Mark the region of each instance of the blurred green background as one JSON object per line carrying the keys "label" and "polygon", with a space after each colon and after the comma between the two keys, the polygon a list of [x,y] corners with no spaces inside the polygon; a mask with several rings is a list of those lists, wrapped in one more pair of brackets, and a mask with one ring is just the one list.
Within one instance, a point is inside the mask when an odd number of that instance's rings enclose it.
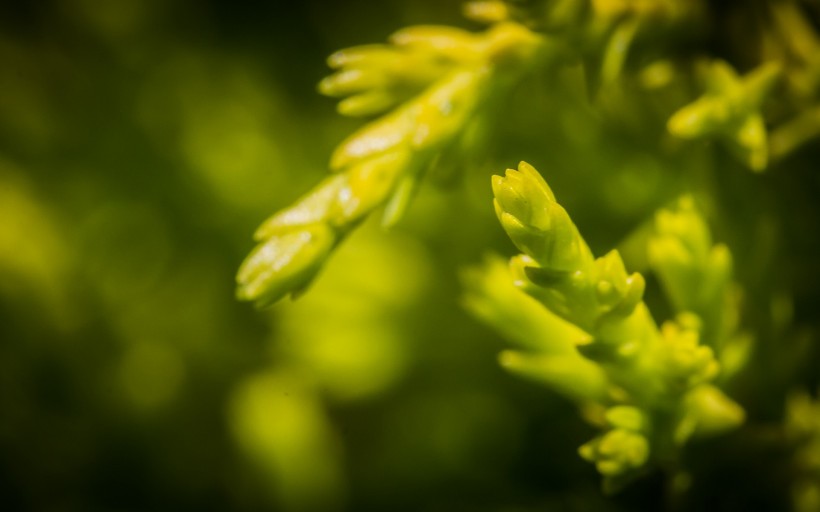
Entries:
{"label": "blurred green background", "polygon": [[[501,342],[460,307],[459,272],[491,250],[510,255],[513,250],[493,216],[489,175],[524,159],[540,167],[599,255],[683,190],[710,190],[717,235],[735,250],[740,281],[749,287],[748,315],[764,343],[757,364],[772,377],[751,379],[735,390],[753,421],[777,422],[782,414],[782,394],[788,387],[817,385],[818,234],[819,148],[811,144],[766,177],[755,176],[704,149],[656,154],[664,119],[614,93],[602,117],[547,77],[536,77],[513,96],[492,156],[450,187],[425,186],[405,219],[389,233],[370,221],[348,240],[304,297],[261,312],[234,300],[234,271],[252,246],[251,233],[266,216],[295,199],[323,176],[332,148],[362,122],[338,117],[332,101],[315,94],[315,84],[328,73],[323,59],[341,47],[382,41],[397,28],[422,22],[465,26],[458,1],[273,2],[263,7],[212,0],[51,0],[0,6],[0,485],[3,510],[634,510],[663,500],[663,481],[651,476],[611,501],[600,495],[596,471],[577,456],[576,448],[595,434],[569,404],[536,386],[503,373],[495,361]],[[708,475],[690,498],[692,507],[716,498],[725,511],[751,503],[784,507],[785,456],[776,452],[759,468],[752,453],[717,464],[708,454],[742,454],[743,439],[696,448],[693,463]],[[765,368],[767,353],[789,353],[779,368]]]}

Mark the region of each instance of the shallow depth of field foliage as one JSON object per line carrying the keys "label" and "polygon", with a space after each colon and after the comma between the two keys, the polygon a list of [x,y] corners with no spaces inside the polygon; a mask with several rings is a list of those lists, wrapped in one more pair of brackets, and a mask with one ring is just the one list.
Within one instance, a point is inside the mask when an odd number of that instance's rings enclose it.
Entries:
{"label": "shallow depth of field foliage", "polygon": [[457,511],[820,510],[820,3],[816,0],[542,0],[273,2],[261,7],[211,0],[49,0],[0,6],[0,508],[7,510]]}

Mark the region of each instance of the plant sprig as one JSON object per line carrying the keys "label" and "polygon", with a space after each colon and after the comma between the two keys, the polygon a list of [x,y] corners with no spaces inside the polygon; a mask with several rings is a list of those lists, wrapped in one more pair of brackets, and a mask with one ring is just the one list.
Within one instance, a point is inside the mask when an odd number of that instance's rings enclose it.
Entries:
{"label": "plant sprig", "polygon": [[[654,465],[674,465],[681,447],[693,436],[714,435],[737,427],[744,421],[744,410],[714,384],[721,368],[715,349],[701,342],[703,324],[694,313],[682,312],[677,317],[658,326],[643,301],[644,279],[639,273],[628,274],[616,249],[596,259],[570,218],[540,174],[530,165],[522,161],[516,170],[508,169],[504,177],[493,176],[496,213],[503,227],[522,254],[512,258],[506,272],[496,262],[468,275],[468,305],[476,314],[498,328],[524,350],[502,352],[501,363],[510,370],[542,381],[586,408],[591,404],[603,412],[596,422],[605,432],[580,448],[580,455],[594,464],[604,477],[604,488],[613,492]],[[669,276],[681,271],[661,248],[689,243],[690,249],[705,257],[703,279],[710,278],[709,254],[723,254],[725,246],[713,247],[703,224],[690,216],[670,214],[659,216],[661,228],[653,255],[658,268],[670,267]],[[690,283],[670,278],[666,282],[677,297],[686,296]]]}
{"label": "plant sprig", "polygon": [[340,70],[319,85],[323,93],[348,97],[340,103],[339,110],[348,115],[368,115],[394,108],[351,135],[336,148],[330,160],[331,175],[295,204],[275,214],[263,223],[254,235],[259,243],[242,265],[237,275],[239,299],[256,301],[259,306],[269,305],[290,294],[297,295],[308,286],[338,243],[363,220],[379,207],[385,206],[383,222],[387,225],[393,224],[402,216],[424,173],[443,152],[457,148],[465,155],[475,148],[458,146],[474,142],[464,135],[486,112],[487,100],[509,85],[532,64],[542,45],[542,38],[516,23],[503,23],[477,34],[446,27],[421,26],[402,30],[392,37],[390,46],[359,47],[341,51],[329,58],[331,65]]}

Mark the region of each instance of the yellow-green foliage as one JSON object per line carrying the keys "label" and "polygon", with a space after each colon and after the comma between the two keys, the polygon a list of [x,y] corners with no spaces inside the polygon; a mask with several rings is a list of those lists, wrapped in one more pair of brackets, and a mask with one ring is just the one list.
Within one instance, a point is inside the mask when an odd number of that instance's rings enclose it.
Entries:
{"label": "yellow-green foliage", "polygon": [[[725,151],[750,170],[761,173],[817,135],[818,38],[802,10],[792,1],[773,2],[764,9],[772,18],[759,27],[762,48],[753,65],[740,65],[712,55],[689,55],[686,50],[717,15],[708,2],[676,0],[643,1],[467,1],[463,14],[488,28],[479,33],[445,26],[415,26],[393,33],[388,44],[359,46],[336,52],[327,60],[334,73],[319,83],[321,94],[341,98],[336,110],[344,116],[374,118],[340,143],[329,158],[330,175],[294,204],[269,217],[254,234],[258,243],[238,272],[238,297],[264,307],[305,291],[345,237],[376,210],[383,207],[382,225],[392,226],[403,216],[425,173],[445,166],[486,167],[473,158],[495,138],[495,124],[507,117],[500,101],[523,83],[538,79],[556,82],[548,133],[564,135],[592,152],[610,143],[620,127],[641,135],[630,183],[609,177],[603,156],[596,163],[596,178],[576,183],[576,189],[594,189],[614,212],[639,211],[650,218],[627,242],[628,254],[646,274],[630,273],[618,249],[596,258],[571,218],[539,173],[527,163],[492,179],[495,214],[514,245],[522,252],[507,264],[492,255],[482,267],[465,272],[466,307],[517,346],[499,355],[504,368],[543,383],[578,404],[584,418],[604,431],[578,450],[583,458],[595,464],[610,492],[657,466],[669,471],[679,484],[690,479],[678,466],[689,439],[726,433],[742,425],[747,413],[725,391],[746,371],[755,349],[755,336],[740,328],[742,288],[734,281],[734,261],[727,245],[713,242],[709,220],[698,204],[714,207],[714,187],[699,166],[710,165]],[[690,172],[681,185],[667,175],[667,201],[650,197],[665,187],[657,178],[641,176],[641,170],[678,167]],[[648,277],[662,295],[660,308],[669,318],[654,317],[644,299]],[[631,206],[631,191],[642,197],[643,204]]]}
{"label": "yellow-green foliage", "polygon": [[820,200],[820,2],[816,0],[427,0],[263,2],[251,9],[219,0],[48,0],[0,3],[0,468],[3,510],[273,510],[287,512],[401,510],[561,511],[820,511],[817,386],[820,369]]}
{"label": "yellow-green foliage", "polygon": [[[520,345],[522,339],[531,338],[524,352],[503,352],[501,362],[507,369],[544,382],[584,405],[607,410],[602,426],[608,432],[580,448],[581,456],[597,465],[606,489],[614,490],[640,472],[650,460],[666,465],[678,457],[677,450],[693,435],[708,436],[734,429],[744,421],[744,410],[712,384],[721,370],[714,349],[700,343],[702,324],[693,313],[684,313],[658,327],[642,299],[645,283],[640,273],[628,275],[617,250],[595,259],[570,218],[540,174],[530,165],[522,161],[517,170],[508,169],[504,177],[493,176],[496,212],[504,229],[523,254],[510,260],[510,272],[499,271],[497,263],[490,263],[485,276],[474,270],[468,304],[480,316]],[[709,231],[687,200],[683,214],[663,211],[658,214],[658,229],[661,234],[650,247],[654,266],[665,270],[667,288],[673,297],[684,296],[692,283],[710,282],[710,266],[691,267],[696,263],[683,249],[705,254],[722,254],[726,248],[712,249]],[[536,307],[523,293],[537,300],[543,308]],[[657,249],[661,243],[678,251]]]}

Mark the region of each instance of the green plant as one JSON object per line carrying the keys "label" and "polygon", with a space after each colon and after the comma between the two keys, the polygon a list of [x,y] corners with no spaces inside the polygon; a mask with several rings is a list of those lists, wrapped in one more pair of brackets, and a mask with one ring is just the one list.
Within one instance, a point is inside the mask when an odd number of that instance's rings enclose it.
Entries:
{"label": "green plant", "polygon": [[447,158],[458,160],[465,158],[480,144],[482,125],[488,122],[487,103],[515,81],[515,77],[530,65],[541,46],[541,39],[522,26],[504,22],[479,35],[447,27],[413,27],[392,35],[392,46],[359,47],[341,51],[330,57],[329,64],[340,70],[319,85],[324,94],[347,96],[339,105],[339,111],[346,115],[357,116],[389,112],[362,128],[340,144],[331,157],[330,167],[335,172],[293,206],[272,216],[254,234],[260,244],[247,259],[238,273],[239,298],[258,301],[262,305],[273,303],[290,293],[298,294],[309,284],[335,246],[374,209],[385,205],[384,223],[389,226],[400,218],[417,187],[421,176],[433,164]]}
{"label": "green plant", "polygon": [[[739,429],[747,417],[742,400],[731,398],[755,387],[743,382],[775,351],[770,348],[779,319],[775,313],[741,330],[742,316],[773,305],[776,293],[790,293],[779,273],[756,279],[754,271],[782,264],[783,254],[740,255],[743,279],[737,278],[729,246],[713,242],[711,225],[743,245],[762,232],[741,228],[744,200],[730,188],[734,182],[765,196],[764,170],[789,173],[795,156],[820,134],[817,112],[820,77],[820,44],[812,18],[816,4],[787,1],[755,2],[753,7],[698,0],[468,1],[464,11],[470,19],[490,26],[479,33],[450,27],[415,26],[395,33],[388,44],[349,48],[329,57],[335,73],[320,83],[320,93],[342,98],[337,109],[343,116],[375,117],[338,146],[330,159],[331,174],[304,197],[266,220],[254,234],[258,244],[238,270],[238,297],[265,306],[304,292],[340,243],[375,210],[384,208],[383,225],[394,226],[404,214],[425,175],[446,175],[445,169],[472,170],[483,159],[504,160],[511,151],[495,140],[512,141],[542,159],[562,157],[537,155],[537,148],[553,134],[565,135],[568,147],[549,147],[569,160],[584,161],[584,151],[612,155],[614,163],[637,168],[635,181],[624,184],[606,156],[594,160],[595,173],[562,179],[565,187],[604,224],[609,213],[622,216],[617,228],[625,238],[621,248],[596,257],[543,178],[527,163],[492,179],[496,213],[506,233],[521,253],[506,264],[496,256],[466,273],[466,307],[517,346],[499,357],[503,368],[542,382],[577,404],[583,418],[603,431],[579,449],[580,456],[595,464],[607,490],[613,491],[657,467],[665,469],[679,494],[692,482],[683,449],[692,439],[723,434]],[[774,198],[765,205],[760,222],[786,222],[794,212]],[[766,386],[775,402],[803,383],[787,376]],[[784,373],[799,371],[799,364],[783,356]],[[749,22],[748,38],[739,36],[730,28]],[[653,171],[654,182],[644,183],[641,171]],[[816,488],[804,484],[803,503]],[[656,289],[645,301],[648,277]],[[514,113],[523,103],[536,113]],[[520,102],[521,90],[537,93]],[[746,176],[736,163],[756,173]]]}
{"label": "green plant", "polygon": [[[650,258],[677,310],[677,317],[659,328],[643,300],[645,281],[639,273],[628,275],[617,249],[596,260],[565,210],[556,201],[552,191],[533,167],[523,162],[515,169],[493,179],[496,212],[505,230],[523,254],[512,259],[508,270],[496,260],[469,275],[471,291],[466,302],[474,312],[528,350],[502,352],[500,364],[512,371],[544,382],[581,404],[587,419],[605,430],[604,434],[579,448],[581,456],[594,463],[604,478],[605,489],[616,490],[646,468],[650,461],[675,468],[678,449],[692,437],[713,435],[738,427],[744,419],[743,410],[712,383],[720,373],[720,360],[727,333],[724,317],[735,312],[732,304],[724,303],[731,263],[725,246],[712,246],[709,232],[687,197],[676,211],[660,211],[649,246]],[[514,325],[518,332],[507,332]]]}

